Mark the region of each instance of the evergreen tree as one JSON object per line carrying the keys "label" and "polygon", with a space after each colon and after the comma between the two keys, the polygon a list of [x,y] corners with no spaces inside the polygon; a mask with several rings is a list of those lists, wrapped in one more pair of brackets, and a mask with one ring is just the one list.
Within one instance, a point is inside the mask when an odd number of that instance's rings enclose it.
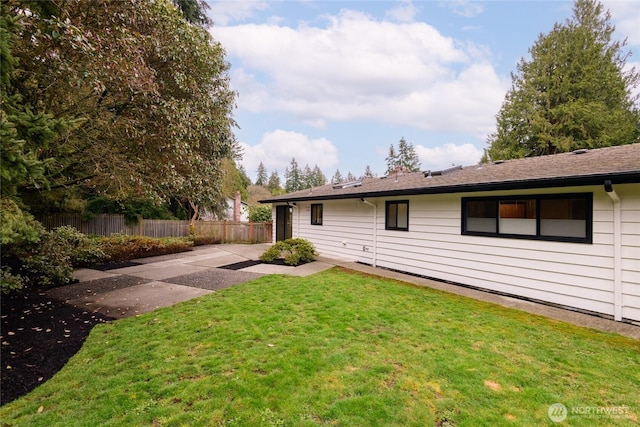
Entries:
{"label": "evergreen tree", "polygon": [[583,148],[594,148],[638,142],[640,130],[640,113],[634,105],[638,98],[631,95],[633,88],[637,87],[640,77],[636,70],[625,71],[626,55],[621,51],[626,42],[612,41],[614,28],[610,23],[610,14],[596,0],[576,0],[573,9],[573,16],[563,24],[556,23],[550,33],[541,36],[529,50],[531,60],[521,59],[517,66],[517,72],[512,74],[512,85],[497,116],[497,131],[488,138],[489,147],[484,157],[494,160],[551,154]]}
{"label": "evergreen tree", "polygon": [[285,169],[285,189],[287,193],[294,192],[302,189],[303,184],[302,179],[302,174],[294,157],[292,159],[289,167]]}
{"label": "evergreen tree", "polygon": [[351,171],[349,171],[346,177],[345,181],[348,182],[352,182],[357,180],[355,176],[353,175]]}
{"label": "evergreen tree", "polygon": [[207,17],[206,10],[210,8],[205,0],[173,0],[173,2],[182,13],[185,19],[192,24],[199,25],[203,27],[209,27],[213,22]]}
{"label": "evergreen tree", "polygon": [[272,172],[267,183],[267,187],[271,192],[272,195],[276,195],[281,193],[282,189],[279,175],[277,171],[277,170],[273,172]]}
{"label": "evergreen tree", "polygon": [[337,169],[331,181],[332,184],[338,184],[344,182],[344,180],[341,173],[340,173],[339,169]]}
{"label": "evergreen tree", "polygon": [[313,183],[314,181],[311,168],[310,168],[308,164],[306,164],[301,173],[301,189],[307,189],[313,187]]}
{"label": "evergreen tree", "polygon": [[403,136],[399,141],[398,152],[398,164],[403,170],[411,172],[418,172],[420,169],[420,162],[414,147],[412,144],[407,142]]}
{"label": "evergreen tree", "polygon": [[407,142],[403,136],[399,142],[398,149],[396,150],[393,144],[389,147],[389,153],[386,159],[387,165],[387,175],[396,171],[397,167],[403,170],[411,172],[416,172],[420,170],[420,162],[414,147],[412,144]]}
{"label": "evergreen tree", "polygon": [[256,180],[255,185],[263,186],[267,185],[267,171],[262,161],[260,163],[257,169],[257,176]]}
{"label": "evergreen tree", "polygon": [[312,172],[313,179],[312,180],[312,185],[313,187],[325,185],[327,180],[325,176],[321,170],[316,164]]}
{"label": "evergreen tree", "polygon": [[363,178],[375,178],[376,176],[372,171],[369,165],[367,165],[364,173]]}
{"label": "evergreen tree", "polygon": [[389,148],[389,151],[387,156],[385,160],[386,162],[387,167],[386,174],[389,174],[395,171],[399,164],[398,154],[396,152],[395,148],[393,144],[391,144]]}

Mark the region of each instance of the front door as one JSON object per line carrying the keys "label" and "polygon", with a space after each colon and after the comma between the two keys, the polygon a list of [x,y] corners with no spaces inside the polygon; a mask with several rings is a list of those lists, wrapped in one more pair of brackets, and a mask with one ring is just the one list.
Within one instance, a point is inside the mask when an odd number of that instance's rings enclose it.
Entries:
{"label": "front door", "polygon": [[285,206],[276,206],[276,241],[280,241],[292,238],[292,208],[287,205]]}

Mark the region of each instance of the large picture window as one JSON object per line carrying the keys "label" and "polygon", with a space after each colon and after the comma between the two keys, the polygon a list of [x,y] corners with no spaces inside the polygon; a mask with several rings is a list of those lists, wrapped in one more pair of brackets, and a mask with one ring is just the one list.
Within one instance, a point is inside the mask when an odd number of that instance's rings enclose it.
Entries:
{"label": "large picture window", "polygon": [[323,205],[321,204],[311,204],[311,224],[314,225],[322,225],[323,223]]}
{"label": "large picture window", "polygon": [[462,198],[462,234],[471,235],[507,237],[587,243],[592,243],[592,193],[587,193],[574,194],[522,196],[468,198]]}
{"label": "large picture window", "polygon": [[409,227],[409,203],[406,199],[402,201],[386,201],[385,218],[385,228],[388,230],[395,230],[408,231]]}

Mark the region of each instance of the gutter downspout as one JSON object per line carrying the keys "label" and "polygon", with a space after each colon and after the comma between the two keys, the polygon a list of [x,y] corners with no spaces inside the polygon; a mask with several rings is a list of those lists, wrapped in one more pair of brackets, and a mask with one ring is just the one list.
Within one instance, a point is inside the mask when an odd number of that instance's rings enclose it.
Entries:
{"label": "gutter downspout", "polygon": [[363,198],[360,200],[365,204],[373,207],[373,255],[372,266],[377,268],[377,206],[374,204],[367,201]]}
{"label": "gutter downspout", "polygon": [[614,321],[622,321],[622,307],[623,303],[622,294],[622,265],[621,224],[621,201],[618,195],[613,188],[610,180],[606,180],[604,184],[604,189],[608,196],[612,199],[613,203],[614,238],[613,247],[614,275]]}

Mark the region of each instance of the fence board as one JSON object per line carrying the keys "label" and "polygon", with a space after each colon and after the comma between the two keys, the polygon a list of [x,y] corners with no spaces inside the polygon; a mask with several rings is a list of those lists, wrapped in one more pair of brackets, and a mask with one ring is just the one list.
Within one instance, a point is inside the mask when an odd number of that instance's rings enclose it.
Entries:
{"label": "fence board", "polygon": [[[81,214],[68,213],[44,215],[36,218],[48,230],[66,225],[71,226],[88,235],[109,236],[116,233],[128,235],[141,235],[151,237],[187,237],[190,233],[190,222],[181,220],[163,220],[141,219],[138,224],[132,225],[126,224],[124,215],[106,214],[101,214],[88,221],[84,221]],[[211,237],[217,241],[228,243],[270,243],[272,239],[272,222],[257,223],[224,221],[196,221],[194,225],[194,233],[199,236]]]}

